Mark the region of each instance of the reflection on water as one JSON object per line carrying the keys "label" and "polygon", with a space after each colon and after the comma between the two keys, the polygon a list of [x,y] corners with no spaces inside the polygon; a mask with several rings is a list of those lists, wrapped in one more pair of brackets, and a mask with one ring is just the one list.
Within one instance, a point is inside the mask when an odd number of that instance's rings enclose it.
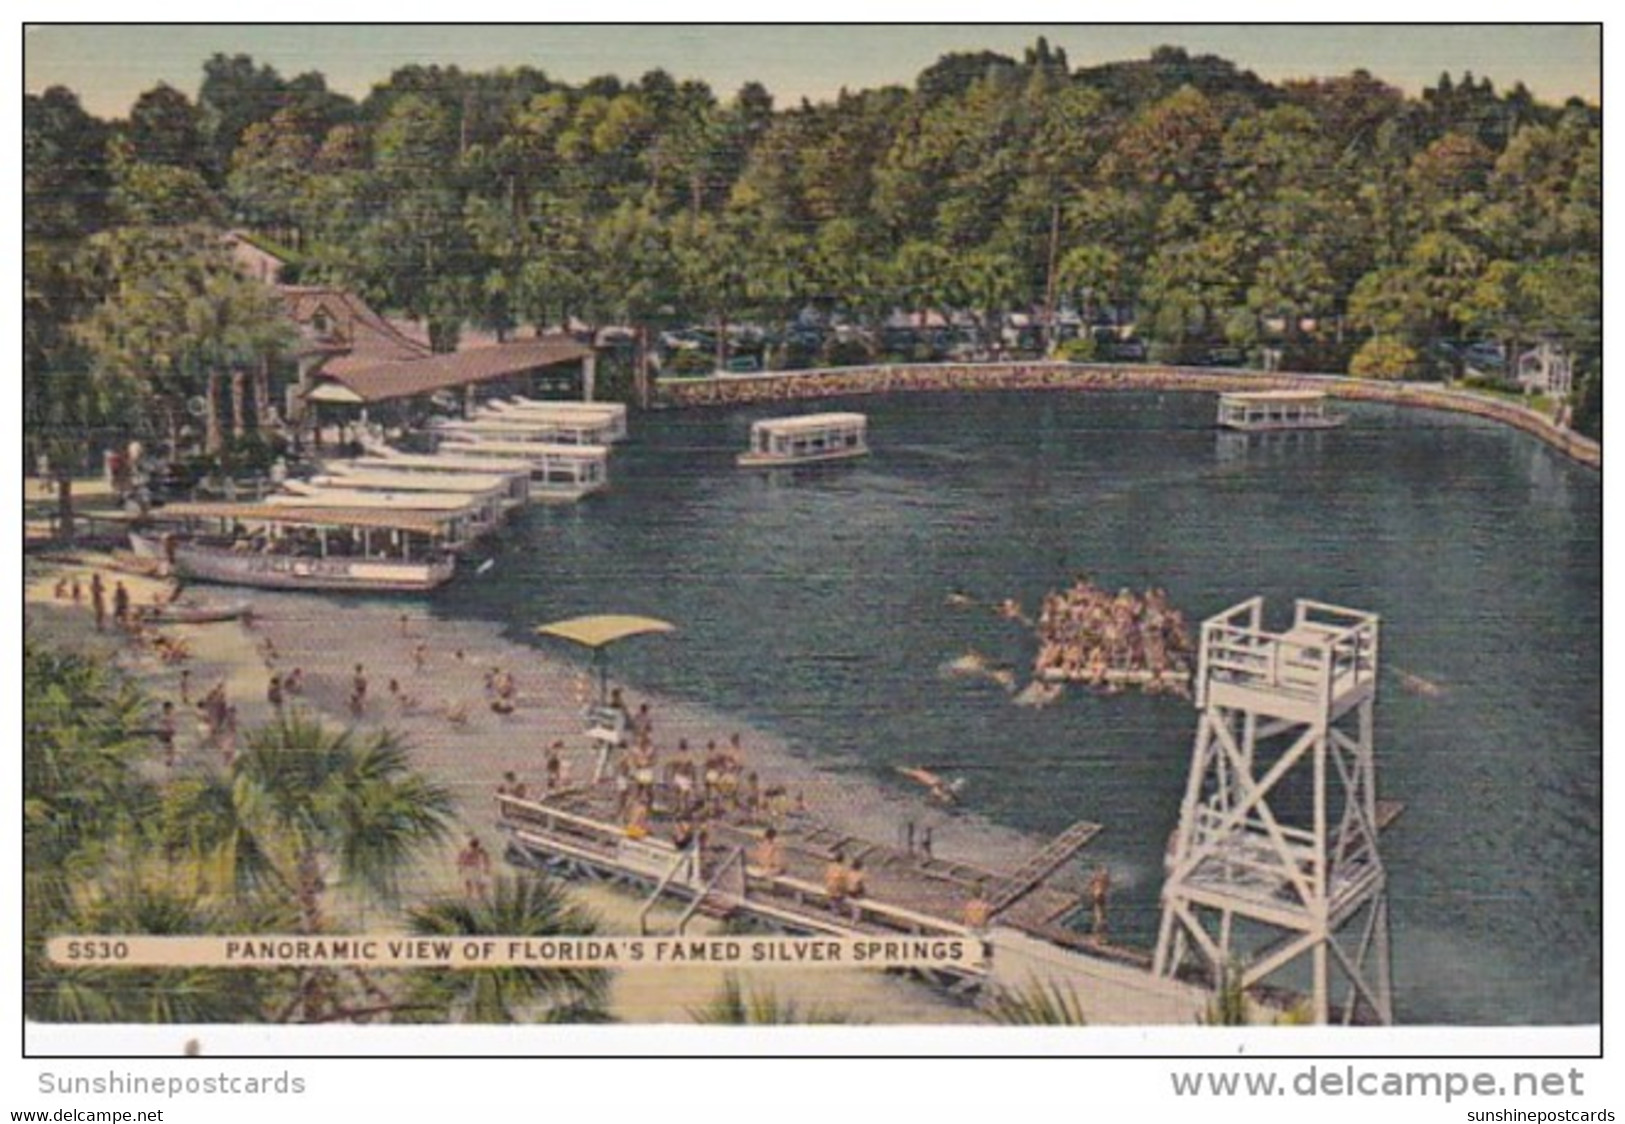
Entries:
{"label": "reflection on water", "polygon": [[[1148,945],[1154,939],[1162,848],[1176,814],[1196,722],[1191,705],[1172,698],[1066,696],[1035,708],[986,675],[942,674],[967,653],[1026,682],[1034,641],[1019,625],[950,601],[950,592],[985,606],[1008,596],[1028,606],[1084,570],[1105,586],[1161,586],[1196,619],[1258,593],[1277,605],[1308,596],[1381,614],[1386,671],[1376,712],[1380,792],[1409,806],[1383,845],[1391,872],[1397,1003],[1403,1022],[1591,1022],[1600,1019],[1600,480],[1522,435],[1479,419],[1357,403],[1340,431],[1250,436],[1215,432],[1211,396],[1028,394],[914,396],[644,416],[612,465],[613,491],[577,507],[527,510],[503,543],[501,564],[477,581],[456,582],[438,602],[442,612],[508,622],[517,637],[533,622],[602,610],[652,613],[681,625],[679,642],[617,653],[617,671],[637,683],[704,701],[773,729],[809,755],[865,770],[877,786],[906,785],[893,768],[918,764],[970,775],[968,810],[1042,836],[1085,818],[1107,825],[1084,858],[1114,867],[1113,931]],[[871,457],[826,468],[741,472],[732,463],[756,417],[847,406],[870,414]],[[1406,689],[1394,669],[1449,687],[1438,696]]]}

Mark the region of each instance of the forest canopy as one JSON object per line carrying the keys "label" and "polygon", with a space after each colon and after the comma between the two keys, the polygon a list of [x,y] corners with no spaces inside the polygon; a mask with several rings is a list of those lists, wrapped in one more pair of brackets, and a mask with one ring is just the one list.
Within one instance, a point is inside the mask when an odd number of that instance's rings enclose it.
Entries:
{"label": "forest canopy", "polygon": [[1510,354],[1538,339],[1556,339],[1575,357],[1582,399],[1600,401],[1600,109],[1579,101],[1543,105],[1521,84],[1499,91],[1488,78],[1447,74],[1412,98],[1363,69],[1338,77],[1271,84],[1223,59],[1164,46],[1145,59],[1078,68],[1041,39],[1019,59],[989,51],[946,54],[905,87],[846,90],[830,102],[779,106],[760,82],[725,93],[657,68],[632,80],[607,75],[572,86],[531,67],[475,72],[440,66],[401,67],[358,101],[331,90],[318,72],[288,77],[243,55],[208,58],[195,93],[161,84],[141,94],[124,120],[96,120],[65,87],[26,96],[25,142],[31,374],[93,362],[63,329],[105,298],[105,276],[62,255],[119,229],[207,225],[239,227],[292,262],[284,279],[345,285],[386,311],[424,321],[437,347],[454,347],[459,330],[570,324],[788,324],[805,308],[877,325],[894,313],[952,313],[981,325],[1014,310],[1047,314],[1064,307],[1088,323],[1130,326],[1158,361],[1199,362],[1224,349],[1252,358],[1268,347],[1285,367],[1396,377],[1458,377],[1474,344]]}

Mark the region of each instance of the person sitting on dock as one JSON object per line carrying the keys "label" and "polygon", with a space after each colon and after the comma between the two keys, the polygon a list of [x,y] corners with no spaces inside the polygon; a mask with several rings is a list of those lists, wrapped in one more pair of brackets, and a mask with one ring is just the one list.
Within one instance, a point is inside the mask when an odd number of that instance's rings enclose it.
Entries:
{"label": "person sitting on dock", "polygon": [[964,924],[970,929],[981,932],[986,930],[991,919],[991,904],[987,898],[985,882],[978,882],[972,896],[965,904],[963,914]]}
{"label": "person sitting on dock", "polygon": [[680,817],[675,824],[673,829],[672,842],[677,851],[686,851],[694,844],[696,837],[694,826],[687,817]]}
{"label": "person sitting on dock", "polygon": [[765,877],[772,878],[782,875],[785,870],[784,853],[776,829],[769,827],[755,850],[754,864]]}
{"label": "person sitting on dock", "polygon": [[630,813],[627,818],[625,833],[629,839],[645,839],[649,834],[650,805],[639,795],[632,801]]}
{"label": "person sitting on dock", "polygon": [[823,877],[823,887],[832,910],[840,911],[844,905],[847,889],[847,873],[843,856],[837,851],[826,866]]}
{"label": "person sitting on dock", "polygon": [[853,919],[857,921],[860,911],[857,902],[866,896],[866,880],[861,859],[853,858],[844,875],[844,894],[846,901],[851,907]]}

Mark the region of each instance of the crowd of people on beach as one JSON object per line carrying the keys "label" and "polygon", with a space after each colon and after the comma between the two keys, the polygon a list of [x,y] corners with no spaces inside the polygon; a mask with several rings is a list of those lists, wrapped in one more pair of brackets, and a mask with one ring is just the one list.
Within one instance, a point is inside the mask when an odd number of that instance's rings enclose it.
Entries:
{"label": "crowd of people on beach", "polygon": [[1035,676],[1050,681],[1076,682],[1111,691],[1137,685],[1149,693],[1188,694],[1192,643],[1183,614],[1170,605],[1165,591],[1155,587],[1139,593],[1123,587],[1115,594],[1095,584],[1087,575],[1080,575],[1069,588],[1045,596],[1036,622],[1039,647],[1035,663]]}
{"label": "crowd of people on beach", "polygon": [[150,651],[166,664],[182,663],[189,656],[189,648],[184,640],[168,636],[152,625],[154,614],[179,596],[180,586],[154,591],[151,606],[139,605],[122,579],[114,579],[110,590],[100,571],[93,571],[88,581],[78,574],[66,574],[59,577],[53,587],[54,600],[80,606],[89,603],[97,633],[103,633],[112,628],[124,633],[138,650]]}

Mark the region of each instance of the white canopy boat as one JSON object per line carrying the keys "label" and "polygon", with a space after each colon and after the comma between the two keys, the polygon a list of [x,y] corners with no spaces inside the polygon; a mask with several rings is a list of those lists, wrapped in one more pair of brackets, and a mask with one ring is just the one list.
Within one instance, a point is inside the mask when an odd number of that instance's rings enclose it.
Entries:
{"label": "white canopy boat", "polygon": [[825,413],[791,417],[763,419],[751,424],[750,449],[737,457],[740,467],[770,467],[812,464],[856,458],[866,455],[869,451],[866,441],[867,416],[857,413]]}
{"label": "white canopy boat", "polygon": [[456,564],[450,550],[458,533],[453,520],[437,513],[391,510],[297,509],[258,504],[176,503],[155,510],[149,524],[129,535],[133,552],[176,578],[264,588],[374,592],[425,592],[447,582]]}

